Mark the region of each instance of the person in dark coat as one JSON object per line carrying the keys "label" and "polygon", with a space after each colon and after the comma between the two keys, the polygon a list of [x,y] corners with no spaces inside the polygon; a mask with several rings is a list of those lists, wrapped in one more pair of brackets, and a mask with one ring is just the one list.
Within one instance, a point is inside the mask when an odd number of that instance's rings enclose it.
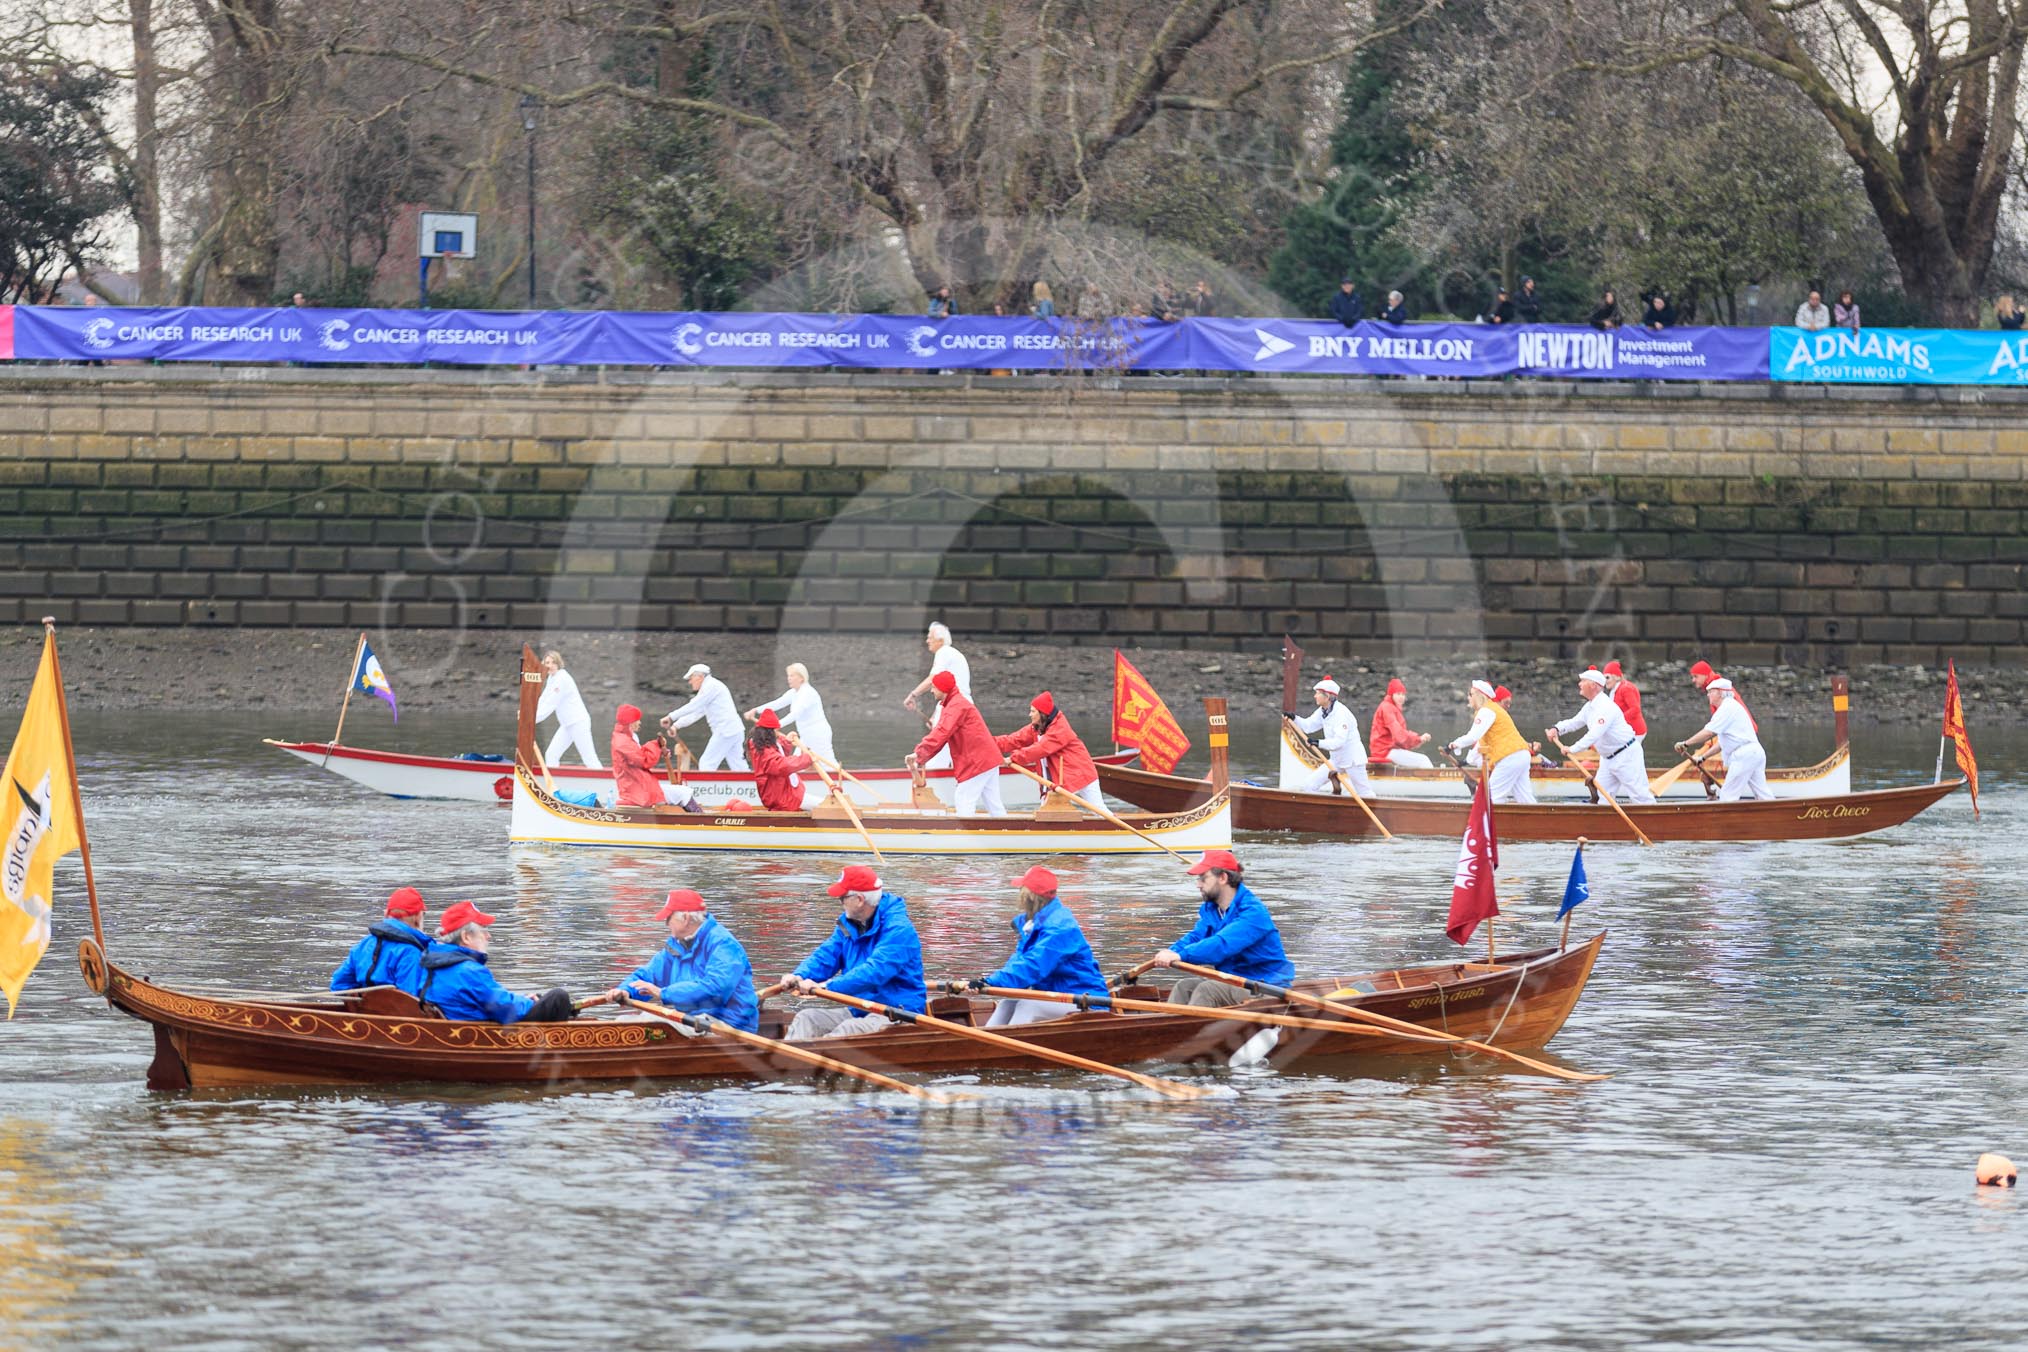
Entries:
{"label": "person in dark coat", "polygon": [[1378,317],[1379,322],[1394,324],[1406,324],[1408,319],[1403,293],[1394,289],[1388,293],[1386,306]]}
{"label": "person in dark coat", "polygon": [[1677,318],[1676,310],[1664,292],[1657,291],[1651,297],[1642,317],[1643,326],[1652,331],[1659,331],[1675,325]]}
{"label": "person in dark coat", "polygon": [[1352,327],[1364,319],[1364,301],[1358,290],[1356,281],[1348,277],[1341,281],[1339,291],[1333,296],[1329,307],[1331,316],[1347,328]]}
{"label": "person in dark coat", "polygon": [[458,1021],[488,1021],[504,1025],[523,1021],[540,1022],[567,1021],[576,1015],[573,1003],[564,988],[553,988],[536,998],[506,990],[489,969],[489,928],[497,917],[482,912],[470,901],[460,901],[444,911],[436,941],[422,959],[423,979],[416,998],[444,1019]]}
{"label": "person in dark coat", "polygon": [[1542,322],[1542,299],[1532,276],[1525,276],[1522,281],[1521,291],[1515,298],[1515,309],[1520,323],[1535,324]]}
{"label": "person in dark coat", "polygon": [[1516,307],[1507,289],[1503,287],[1497,291],[1495,304],[1488,318],[1491,323],[1507,325],[1515,323],[1517,315]]}
{"label": "person in dark coat", "polygon": [[1612,330],[1621,327],[1622,318],[1615,291],[1608,289],[1603,292],[1600,303],[1590,312],[1587,321],[1593,329]]}
{"label": "person in dark coat", "polygon": [[415,996],[421,985],[421,961],[431,942],[424,929],[425,900],[414,887],[404,886],[394,890],[385,903],[384,918],[373,923],[332,976],[329,990],[342,991],[385,985]]}

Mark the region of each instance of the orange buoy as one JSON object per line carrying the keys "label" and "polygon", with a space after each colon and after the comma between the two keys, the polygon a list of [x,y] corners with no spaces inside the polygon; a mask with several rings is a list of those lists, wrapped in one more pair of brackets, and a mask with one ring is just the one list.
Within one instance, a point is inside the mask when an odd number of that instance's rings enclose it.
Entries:
{"label": "orange buoy", "polygon": [[2016,1185],[2017,1172],[2014,1163],[2006,1156],[1995,1153],[1985,1153],[1980,1156],[1976,1165],[1976,1182],[1982,1186],[1987,1185],[2011,1187]]}

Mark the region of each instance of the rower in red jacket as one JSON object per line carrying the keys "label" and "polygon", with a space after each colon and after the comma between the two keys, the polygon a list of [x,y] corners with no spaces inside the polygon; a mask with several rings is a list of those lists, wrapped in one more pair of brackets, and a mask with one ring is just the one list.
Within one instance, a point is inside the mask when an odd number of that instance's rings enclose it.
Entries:
{"label": "rower in red jacket", "polygon": [[950,671],[935,672],[930,682],[940,701],[937,716],[927,734],[905,761],[912,771],[946,747],[950,750],[955,778],[955,804],[958,814],[975,814],[982,803],[988,816],[1007,816],[999,791],[1001,758],[992,735],[975,705],[958,691],[956,678]]}
{"label": "rower in red jacket", "polygon": [[674,803],[692,811],[702,811],[692,801],[693,791],[683,785],[668,785],[654,775],[653,769],[661,759],[663,748],[659,738],[642,745],[637,736],[643,713],[636,705],[621,705],[616,713],[616,722],[610,744],[610,756],[616,788],[616,803],[621,806],[657,806]]}
{"label": "rower in red jacket", "polygon": [[[1700,692],[1708,694],[1708,686],[1715,680],[1724,679],[1706,662],[1700,659],[1688,671],[1693,684]],[[1735,687],[1731,691],[1731,699],[1747,712],[1749,720],[1757,733],[1757,720],[1753,719],[1748,708]]]}
{"label": "rower in red jacket", "polygon": [[785,754],[778,741],[780,724],[773,707],[764,707],[755,719],[755,726],[750,735],[750,761],[762,805],[769,811],[784,812],[801,811],[805,794],[796,772],[809,770],[813,763],[809,754],[800,752],[800,743],[793,744],[798,754]]}
{"label": "rower in red jacket", "polygon": [[1636,738],[1644,741],[1647,725],[1642,711],[1640,691],[1631,680],[1625,677],[1620,662],[1612,661],[1605,665],[1603,672],[1607,679],[1607,690],[1614,702],[1620,709]]}
{"label": "rower in red jacket", "polygon": [[1389,680],[1384,698],[1376,710],[1370,723],[1369,764],[1389,763],[1407,768],[1431,769],[1431,759],[1417,749],[1431,740],[1431,735],[1410,730],[1405,721],[1406,685],[1399,678]]}
{"label": "rower in red jacket", "polygon": [[997,748],[1008,764],[1031,767],[1063,789],[1101,808],[1105,806],[1095,765],[1089,751],[1069,725],[1066,715],[1055,706],[1051,693],[1045,690],[1031,701],[1028,727],[994,738]]}

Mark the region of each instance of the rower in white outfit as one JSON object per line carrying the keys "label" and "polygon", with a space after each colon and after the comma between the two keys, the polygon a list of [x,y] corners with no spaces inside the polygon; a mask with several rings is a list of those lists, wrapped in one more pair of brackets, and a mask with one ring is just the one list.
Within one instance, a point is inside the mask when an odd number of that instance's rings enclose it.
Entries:
{"label": "rower in white outfit", "polygon": [[[972,699],[969,664],[965,656],[953,646],[949,628],[940,622],[933,622],[927,627],[925,643],[932,655],[932,666],[929,673],[903,700],[904,707],[916,712],[918,698],[929,690],[934,677],[943,671],[951,672],[955,678],[957,691],[968,701]],[[925,769],[951,768],[951,752],[947,744],[925,763]]]}
{"label": "rower in white outfit", "polygon": [[1595,668],[1584,671],[1577,680],[1586,703],[1577,714],[1546,731],[1549,737],[1583,730],[1584,736],[1564,746],[1569,753],[1595,748],[1600,758],[1595,778],[1600,795],[1635,804],[1652,804],[1655,800],[1646,774],[1643,745],[1627,721],[1623,711],[1606,690],[1606,677]]}
{"label": "rower in white outfit", "polygon": [[708,665],[698,663],[686,671],[686,679],[694,693],[692,700],[664,717],[661,725],[671,734],[701,720],[707,722],[710,737],[696,767],[702,773],[727,767],[742,772],[750,770],[744,751],[742,723],[732,696],[724,682],[712,676]]}
{"label": "rower in white outfit", "polygon": [[1340,701],[1340,686],[1327,676],[1313,687],[1318,711],[1303,718],[1288,717],[1300,731],[1314,736],[1328,758],[1300,787],[1300,791],[1313,793],[1336,792],[1335,775],[1343,776],[1362,797],[1373,795],[1373,790],[1366,771],[1367,752],[1355,718],[1349,708]]}
{"label": "rower in white outfit", "polygon": [[745,716],[748,721],[756,721],[763,709],[775,709],[781,728],[795,727],[802,750],[828,761],[835,762],[832,728],[826,716],[821,695],[809,682],[807,667],[799,662],[788,664],[786,671],[788,690],[775,701],[747,711]]}
{"label": "rower in white outfit", "polygon": [[1533,756],[1505,707],[1497,701],[1495,688],[1484,680],[1474,680],[1467,697],[1474,712],[1473,722],[1466,732],[1449,745],[1454,756],[1475,752],[1489,768],[1485,771],[1490,802],[1535,804],[1529,777]]}
{"label": "rower in white outfit", "polygon": [[603,769],[593,742],[590,716],[573,677],[564,669],[564,658],[558,649],[548,649],[544,654],[542,666],[546,676],[536,712],[536,722],[554,715],[558,726],[544,753],[545,765],[560,766],[560,758],[566,749],[574,746],[584,766],[594,769]]}
{"label": "rower in white outfit", "polygon": [[1718,798],[1722,803],[1744,799],[1769,800],[1775,798],[1766,780],[1767,758],[1747,709],[1737,698],[1730,681],[1720,676],[1706,684],[1705,691],[1711,702],[1712,719],[1689,738],[1674,745],[1676,750],[1688,755],[1713,738],[1717,740],[1725,766],[1725,777]]}

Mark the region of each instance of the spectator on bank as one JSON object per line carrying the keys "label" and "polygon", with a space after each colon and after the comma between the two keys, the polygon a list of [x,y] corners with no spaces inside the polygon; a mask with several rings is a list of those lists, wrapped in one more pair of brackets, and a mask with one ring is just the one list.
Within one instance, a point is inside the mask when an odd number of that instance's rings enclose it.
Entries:
{"label": "spectator on bank", "polygon": [[1503,287],[1497,290],[1495,304],[1488,318],[1492,324],[1510,325],[1516,322],[1517,313],[1515,304],[1508,290]]}
{"label": "spectator on bank", "polygon": [[299,291],[292,294],[291,305],[295,308],[305,308],[307,304],[306,298],[304,293]]}
{"label": "spectator on bank", "polygon": [[1794,317],[1794,327],[1808,331],[1822,331],[1831,326],[1832,318],[1829,310],[1823,303],[1821,293],[1814,289],[1809,292],[1805,301],[1798,307]]}
{"label": "spectator on bank", "polygon": [[1519,321],[1526,324],[1537,324],[1542,322],[1542,299],[1532,276],[1524,276],[1520,293],[1515,298],[1515,307]]}
{"label": "spectator on bank", "polygon": [[1051,289],[1047,281],[1037,280],[1031,288],[1030,314],[1040,319],[1049,319],[1055,316],[1056,310]]}
{"label": "spectator on bank", "polygon": [[1648,305],[1642,316],[1643,326],[1651,331],[1659,331],[1675,325],[1677,321],[1676,309],[1664,291],[1657,290],[1650,296]]}
{"label": "spectator on bank", "polygon": [[1364,319],[1364,301],[1353,278],[1342,278],[1339,290],[1332,298],[1330,305],[1330,315],[1345,327],[1350,328]]}
{"label": "spectator on bank", "polygon": [[1408,320],[1403,293],[1398,290],[1391,290],[1387,296],[1387,304],[1378,317],[1380,322],[1392,324],[1405,324]]}
{"label": "spectator on bank", "polygon": [[931,297],[927,313],[927,317],[933,320],[942,320],[957,316],[961,312],[948,285],[941,285]]}
{"label": "spectator on bank", "polygon": [[1215,315],[1216,310],[1213,292],[1206,281],[1200,277],[1186,295],[1184,301],[1186,313],[1193,318],[1209,317]]}
{"label": "spectator on bank", "polygon": [[1607,288],[1602,294],[1601,302],[1589,313],[1587,321],[1591,327],[1601,330],[1615,330],[1622,326],[1622,318],[1615,291]]}
{"label": "spectator on bank", "polygon": [[1833,308],[1833,322],[1835,326],[1847,329],[1856,335],[1861,329],[1860,308],[1851,290],[1842,290]]}
{"label": "spectator on bank", "polygon": [[1162,322],[1173,322],[1181,318],[1181,303],[1176,299],[1174,286],[1165,279],[1157,284],[1152,294],[1148,312],[1151,317]]}
{"label": "spectator on bank", "polygon": [[1995,317],[1998,327],[2003,330],[2020,330],[2028,316],[2028,311],[2017,308],[2012,294],[2002,294],[1995,303]]}

